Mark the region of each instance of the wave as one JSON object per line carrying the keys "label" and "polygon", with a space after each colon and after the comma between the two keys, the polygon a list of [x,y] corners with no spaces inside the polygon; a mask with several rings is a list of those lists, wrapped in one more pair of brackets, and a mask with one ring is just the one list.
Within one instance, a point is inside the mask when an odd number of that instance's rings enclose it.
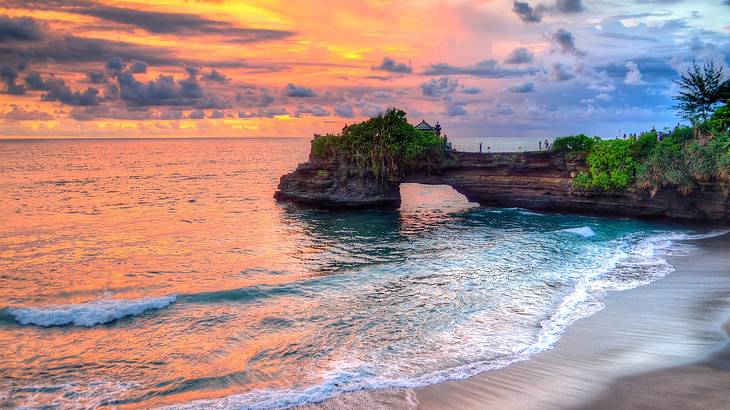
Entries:
{"label": "wave", "polygon": [[715,230],[705,233],[698,234],[676,233],[667,234],[664,239],[669,240],[700,240],[713,238],[730,234],[730,230]]}
{"label": "wave", "polygon": [[4,309],[5,313],[10,316],[21,325],[35,325],[44,327],[69,325],[89,327],[114,321],[127,316],[135,316],[150,310],[163,309],[176,301],[176,295],[155,298],[131,299],[109,299],[93,301],[79,304],[51,306],[47,307],[13,307]]}
{"label": "wave", "polygon": [[522,215],[531,216],[545,216],[545,214],[540,213],[523,208],[517,207],[509,207],[505,208],[493,208],[488,212],[495,212],[496,209],[500,212],[498,213],[509,212],[516,212]]}
{"label": "wave", "polygon": [[585,226],[583,227],[571,228],[559,230],[555,232],[561,232],[573,234],[581,236],[585,238],[589,238],[594,236],[596,235],[592,228],[588,227],[589,226]]}
{"label": "wave", "polygon": [[336,287],[336,277],[325,276],[302,282],[251,286],[242,288],[176,295],[153,298],[131,299],[104,299],[78,304],[41,307],[8,307],[0,310],[0,320],[8,320],[23,325],[34,325],[46,327],[70,325],[88,327],[106,323],[128,316],[135,316],[150,310],[162,309],[175,302],[190,304],[224,303],[228,302],[249,303],[279,296],[290,296],[294,295],[305,296],[329,288]]}
{"label": "wave", "polygon": [[[602,264],[587,275],[581,276],[570,293],[563,298],[551,316],[544,320],[535,341],[510,355],[466,364],[458,367],[435,371],[420,376],[400,379],[389,379],[369,372],[366,363],[348,362],[337,363],[333,368],[320,374],[322,383],[300,389],[262,389],[215,399],[197,400],[165,407],[171,410],[216,408],[243,408],[263,410],[288,407],[321,402],[339,394],[363,390],[399,388],[415,388],[448,381],[468,378],[484,372],[506,367],[514,363],[530,359],[533,355],[551,349],[558,341],[569,326],[577,320],[590,316],[604,308],[602,298],[608,290],[623,290],[637,287],[667,275],[673,271],[673,267],[666,261],[666,256],[674,253],[676,241],[705,239],[728,234],[730,231],[715,231],[705,234],[661,233],[647,237],[625,250],[617,248],[609,254]],[[557,231],[589,237],[596,233],[588,226]],[[626,272],[635,272],[629,276]]]}

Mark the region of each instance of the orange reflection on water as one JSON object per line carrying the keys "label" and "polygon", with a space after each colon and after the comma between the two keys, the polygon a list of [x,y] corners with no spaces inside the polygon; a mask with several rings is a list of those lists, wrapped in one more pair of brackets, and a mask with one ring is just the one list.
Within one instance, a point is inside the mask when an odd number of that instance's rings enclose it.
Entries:
{"label": "orange reflection on water", "polygon": [[[176,294],[178,301],[161,311],[88,328],[0,327],[4,364],[0,384],[43,384],[69,392],[88,391],[104,382],[119,406],[139,407],[256,388],[281,377],[266,359],[257,364],[251,359],[264,349],[282,350],[301,341],[313,329],[288,329],[286,322],[275,321],[298,311],[316,308],[282,298],[274,300],[258,294],[275,285],[295,281],[311,271],[305,261],[297,265],[281,255],[298,253],[300,227],[280,223],[284,210],[271,199],[279,177],[306,156],[307,140],[282,140],[60,141],[0,143],[0,207],[9,211],[0,215],[0,307],[48,307],[111,299],[137,300]],[[58,404],[60,395],[43,391],[19,393],[20,402]],[[72,403],[100,404],[102,399],[78,397]],[[245,384],[235,381],[248,373]]]}
{"label": "orange reflection on water", "polygon": [[[80,317],[100,314],[99,308],[84,307],[87,302],[100,303],[113,314],[121,308],[103,303],[120,299],[139,301],[175,295],[175,302],[147,312],[135,311],[113,322],[59,327],[20,326],[15,322],[0,327],[3,367],[0,371],[0,391],[11,391],[16,403],[29,406],[108,406],[138,408],[223,396],[267,388],[290,388],[306,381],[311,383],[341,363],[360,360],[349,353],[361,337],[377,337],[367,329],[351,328],[361,313],[383,310],[385,290],[378,284],[342,301],[359,282],[360,268],[405,258],[401,250],[393,247],[393,243],[448,218],[449,213],[473,206],[456,193],[425,186],[403,185],[404,208],[399,212],[372,213],[367,221],[334,212],[308,211],[275,203],[272,198],[279,177],[305,158],[310,144],[305,140],[114,140],[110,141],[57,141],[0,143],[0,207],[12,211],[0,214],[0,307],[43,308],[50,315]],[[344,307],[352,308],[341,319],[325,321],[323,315]],[[353,273],[333,286],[327,279],[343,272]],[[393,332],[393,343],[401,336]]]}

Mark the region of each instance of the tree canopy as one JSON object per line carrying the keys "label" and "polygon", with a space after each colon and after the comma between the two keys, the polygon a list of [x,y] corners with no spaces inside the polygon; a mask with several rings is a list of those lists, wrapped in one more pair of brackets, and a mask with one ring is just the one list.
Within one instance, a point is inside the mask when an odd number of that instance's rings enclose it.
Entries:
{"label": "tree canopy", "polygon": [[701,66],[696,63],[678,80],[673,81],[679,86],[679,92],[674,98],[677,102],[674,108],[679,110],[683,117],[695,124],[700,121],[706,121],[717,105],[728,100],[730,93],[730,79],[727,79],[722,67],[716,66],[712,61]]}
{"label": "tree canopy", "polygon": [[312,152],[319,157],[344,157],[356,165],[363,172],[368,172],[381,179],[397,179],[406,172],[423,168],[431,170],[440,166],[445,160],[444,152],[446,140],[432,132],[418,130],[408,122],[405,111],[393,108],[382,114],[359,123],[345,126],[340,134],[320,136],[313,140]]}

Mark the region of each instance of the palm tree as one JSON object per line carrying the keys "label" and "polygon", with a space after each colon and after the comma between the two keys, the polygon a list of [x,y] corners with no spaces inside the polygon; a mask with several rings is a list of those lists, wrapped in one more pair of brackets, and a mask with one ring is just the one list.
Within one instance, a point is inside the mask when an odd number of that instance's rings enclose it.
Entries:
{"label": "palm tree", "polygon": [[680,111],[683,117],[695,124],[700,121],[706,121],[709,115],[711,115],[717,105],[723,102],[727,103],[730,92],[730,79],[725,78],[725,74],[722,67],[716,67],[712,61],[701,67],[694,61],[692,67],[678,80],[673,81],[680,87],[679,94],[673,97],[678,103],[673,107]]}

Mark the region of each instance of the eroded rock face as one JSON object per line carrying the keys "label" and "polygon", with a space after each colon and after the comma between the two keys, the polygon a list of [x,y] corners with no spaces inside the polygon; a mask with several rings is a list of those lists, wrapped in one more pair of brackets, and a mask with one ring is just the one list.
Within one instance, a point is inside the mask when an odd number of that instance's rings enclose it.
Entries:
{"label": "eroded rock face", "polygon": [[488,154],[462,153],[456,154],[458,160],[440,175],[432,177],[415,176],[407,182],[438,183],[448,184],[471,200],[484,206],[503,207],[519,207],[541,211],[638,217],[659,217],[695,220],[713,220],[730,222],[730,198],[726,189],[716,183],[699,183],[693,192],[685,196],[673,188],[666,188],[652,196],[650,190],[636,189],[614,192],[587,192],[573,189],[572,180],[575,175],[586,168],[585,156],[546,152]]}
{"label": "eroded rock face", "polygon": [[287,200],[315,207],[334,208],[368,208],[397,209],[401,203],[399,187],[399,182],[380,181],[371,175],[361,175],[352,165],[340,160],[327,160],[310,157],[310,161],[299,165],[294,172],[281,177],[279,189],[274,196],[277,200]]}
{"label": "eroded rock face", "polygon": [[405,176],[399,181],[381,183],[371,176],[361,176],[348,163],[311,157],[309,162],[302,164],[293,172],[282,177],[275,198],[318,207],[345,208],[377,207],[394,209],[400,205],[399,182],[449,185],[472,201],[484,206],[501,207],[518,207],[540,211],[637,217],[659,217],[701,221],[713,221],[730,222],[730,196],[726,187],[714,182],[698,184],[692,193],[685,196],[673,188],[666,188],[652,196],[648,190],[638,189],[616,192],[587,193],[573,189],[572,180],[577,173],[586,168],[585,156],[546,152],[484,154],[476,153],[450,153],[449,166],[435,174],[418,173]]}

